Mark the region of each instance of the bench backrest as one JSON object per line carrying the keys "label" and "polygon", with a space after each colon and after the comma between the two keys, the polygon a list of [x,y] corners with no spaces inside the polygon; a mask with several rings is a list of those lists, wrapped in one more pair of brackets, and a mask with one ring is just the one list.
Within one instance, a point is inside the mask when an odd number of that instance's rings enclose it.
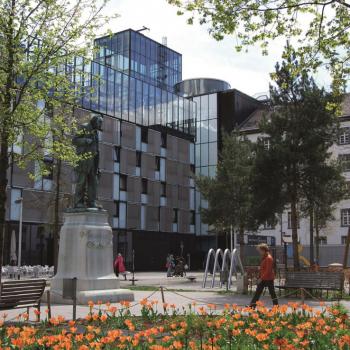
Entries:
{"label": "bench backrest", "polygon": [[0,307],[12,306],[31,305],[37,305],[40,301],[45,289],[46,284],[46,280],[42,279],[35,279],[33,280],[29,280],[7,281],[2,283],[1,288],[0,303]]}
{"label": "bench backrest", "polygon": [[341,290],[343,287],[344,276],[343,272],[307,272],[298,271],[294,272],[287,272],[285,286],[299,288],[313,288]]}

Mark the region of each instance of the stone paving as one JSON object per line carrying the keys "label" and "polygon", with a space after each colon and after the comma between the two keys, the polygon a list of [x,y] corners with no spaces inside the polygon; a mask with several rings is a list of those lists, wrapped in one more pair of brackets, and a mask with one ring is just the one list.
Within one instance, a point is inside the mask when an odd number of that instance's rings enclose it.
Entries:
{"label": "stone paving", "polygon": [[[153,273],[139,273],[135,274],[136,284],[133,288],[146,289],[146,287],[152,289],[162,285],[164,288],[164,298],[166,303],[170,304],[174,304],[181,310],[194,302],[197,306],[216,303],[218,310],[223,309],[225,304],[235,304],[243,306],[249,304],[252,295],[241,295],[233,293],[221,293],[219,288],[202,290],[202,273],[192,273],[187,275],[196,276],[197,280],[193,283],[185,278],[167,278],[165,274],[155,272]],[[158,309],[162,312],[162,298],[160,290],[134,290],[135,302],[131,303],[131,312],[136,315],[140,315],[140,306],[138,302],[145,298],[149,298],[149,300],[158,300]],[[72,318],[72,305],[52,305],[52,316],[62,316],[68,319]],[[16,310],[11,310],[0,312],[0,318],[3,313],[8,314],[7,319],[14,319],[21,313],[26,312],[25,308]],[[89,311],[89,306],[77,306],[77,318],[81,318],[87,315]],[[311,306],[317,308],[321,308],[319,301],[315,300],[307,299],[306,303]],[[271,300],[267,292],[261,299],[267,306],[271,306]],[[300,299],[290,298],[280,298],[281,304],[293,301],[300,302]],[[131,281],[121,281],[121,288],[130,288]],[[46,316],[45,309],[48,307],[43,302],[41,311],[42,311],[41,317],[43,320]],[[350,310],[350,301],[342,301],[342,304]],[[30,320],[35,320],[34,310],[30,310]],[[332,304],[332,302],[327,302],[326,305]],[[131,278],[130,274],[127,278]]]}

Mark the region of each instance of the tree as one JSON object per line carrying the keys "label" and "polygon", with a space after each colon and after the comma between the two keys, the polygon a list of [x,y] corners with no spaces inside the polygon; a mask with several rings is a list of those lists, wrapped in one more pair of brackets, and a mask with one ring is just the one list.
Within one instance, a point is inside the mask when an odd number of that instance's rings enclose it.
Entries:
{"label": "tree", "polygon": [[[95,33],[109,19],[101,13],[105,3],[94,0],[76,0],[69,2],[57,0],[0,0],[0,55],[1,59],[0,76],[0,271],[2,262],[8,177],[7,172],[11,162],[24,166],[28,162],[35,161],[46,171],[43,156],[47,154],[63,161],[76,161],[74,150],[69,137],[53,137],[53,130],[64,130],[68,134],[75,126],[74,119],[67,123],[68,116],[64,114],[63,104],[74,104],[80,87],[72,83],[72,76],[80,72],[74,71],[72,63],[76,57],[86,57],[91,55],[92,39]],[[20,143],[23,151],[20,155],[10,151],[11,145]],[[51,116],[47,115],[47,105],[54,111]]]}
{"label": "tree", "polygon": [[[328,151],[324,149],[323,152],[318,152],[319,156],[323,154],[323,160],[320,156],[318,164],[315,160],[308,165],[305,170],[303,189],[304,197],[301,206],[303,214],[309,218],[310,236],[310,263],[312,266],[315,262],[314,251],[314,241],[316,244],[316,262],[319,263],[319,246],[320,240],[319,233],[321,228],[326,226],[329,221],[334,219],[333,213],[336,208],[336,204],[343,199],[346,192],[345,188],[346,184],[340,164],[336,161],[329,159],[330,155]],[[323,140],[326,145],[336,135],[332,134],[325,135]],[[316,231],[316,240],[313,232]],[[320,124],[320,129],[325,127],[322,127]]]}
{"label": "tree", "polygon": [[269,43],[279,38],[295,38],[294,43],[299,49],[299,54],[305,58],[305,64],[309,67],[315,68],[326,62],[334,73],[338,73],[344,78],[341,73],[349,73],[348,63],[350,56],[350,39],[349,35],[350,19],[350,4],[342,0],[313,0],[309,1],[295,0],[229,0],[225,1],[215,0],[168,0],[169,3],[179,7],[178,14],[190,13],[187,23],[191,24],[197,19],[201,25],[208,25],[210,34],[218,41],[229,35],[233,35],[237,43],[236,50],[240,51],[244,47],[258,43],[263,50],[263,54],[267,54]]}
{"label": "tree", "polygon": [[[276,85],[270,87],[272,109],[269,115],[261,124],[261,131],[269,140],[271,145],[268,151],[262,151],[263,146],[260,142],[260,150],[257,154],[255,173],[265,179],[274,174],[274,182],[263,187],[255,186],[256,193],[262,201],[260,205],[268,207],[272,212],[280,213],[281,205],[290,207],[293,245],[293,253],[294,267],[299,270],[298,237],[298,220],[302,215],[311,216],[311,222],[316,209],[322,202],[321,198],[326,188],[332,183],[342,182],[340,171],[330,161],[330,154],[329,149],[336,137],[338,124],[336,113],[338,109],[339,100],[323,89],[319,89],[306,70],[301,71],[294,52],[287,44],[284,62],[276,65],[276,70],[273,76]],[[270,199],[272,194],[276,197],[269,204],[263,197]],[[334,198],[329,202],[330,207],[333,203]]]}
{"label": "tree", "polygon": [[341,173],[342,169],[339,163],[333,162],[332,166],[328,169],[328,173],[324,177],[329,179],[326,184],[322,184],[315,203],[314,212],[314,224],[316,236],[315,235],[316,251],[316,261],[319,265],[319,251],[320,237],[319,233],[322,228],[326,226],[328,222],[334,220],[334,212],[336,209],[336,203],[345,198],[346,194],[346,184],[345,179]]}
{"label": "tree", "polygon": [[200,177],[196,179],[196,185],[203,196],[208,202],[208,208],[201,208],[201,212],[203,216],[203,222],[213,226],[218,230],[224,230],[228,231],[232,227],[238,234],[240,245],[240,252],[242,263],[244,260],[244,232],[251,229],[253,230],[257,228],[256,222],[252,212],[254,197],[251,186],[251,178],[254,159],[252,143],[241,136],[235,131],[231,134],[223,136],[223,146],[217,168],[216,177],[212,178],[208,177]]}

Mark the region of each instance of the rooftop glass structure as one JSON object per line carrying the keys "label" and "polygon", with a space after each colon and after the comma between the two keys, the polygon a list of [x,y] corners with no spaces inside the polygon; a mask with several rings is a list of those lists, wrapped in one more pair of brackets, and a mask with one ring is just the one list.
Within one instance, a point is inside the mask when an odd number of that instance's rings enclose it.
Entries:
{"label": "rooftop glass structure", "polygon": [[99,49],[96,54],[95,61],[124,73],[130,76],[172,92],[174,91],[174,85],[182,80],[182,55],[164,45],[157,42],[145,36],[142,33],[129,29],[110,36],[103,37],[95,40],[95,44]]}
{"label": "rooftop glass structure", "polygon": [[[77,88],[82,89],[81,99],[78,104],[87,109],[105,114],[143,126],[152,126],[159,125],[168,127],[195,136],[196,103],[174,93],[170,85],[181,77],[181,55],[163,45],[157,43],[141,34],[130,30],[115,34],[111,37],[106,37],[96,40],[96,44],[100,47],[99,53],[93,61],[85,61],[80,58],[76,58],[72,68],[75,73],[73,74]],[[162,68],[160,62],[159,51],[164,51],[167,58]],[[165,72],[169,71],[173,78],[166,74],[167,78],[163,80],[158,79],[163,68]]]}

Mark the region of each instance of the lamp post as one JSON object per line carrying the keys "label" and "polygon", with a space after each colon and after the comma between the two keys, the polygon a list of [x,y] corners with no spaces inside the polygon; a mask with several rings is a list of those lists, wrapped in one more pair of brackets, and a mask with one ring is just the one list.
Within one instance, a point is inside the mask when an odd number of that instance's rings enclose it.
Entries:
{"label": "lamp post", "polygon": [[135,251],[133,248],[132,253],[132,279],[131,279],[133,287],[135,284],[135,274],[134,276],[135,270]]}
{"label": "lamp post", "polygon": [[180,243],[181,255],[182,258],[183,256],[184,244],[182,240]]}
{"label": "lamp post", "polygon": [[20,209],[19,226],[19,230],[18,249],[18,279],[20,279],[20,270],[21,264],[22,246],[22,235],[23,217],[23,198],[21,197],[16,200],[15,201],[16,204],[20,203]]}

